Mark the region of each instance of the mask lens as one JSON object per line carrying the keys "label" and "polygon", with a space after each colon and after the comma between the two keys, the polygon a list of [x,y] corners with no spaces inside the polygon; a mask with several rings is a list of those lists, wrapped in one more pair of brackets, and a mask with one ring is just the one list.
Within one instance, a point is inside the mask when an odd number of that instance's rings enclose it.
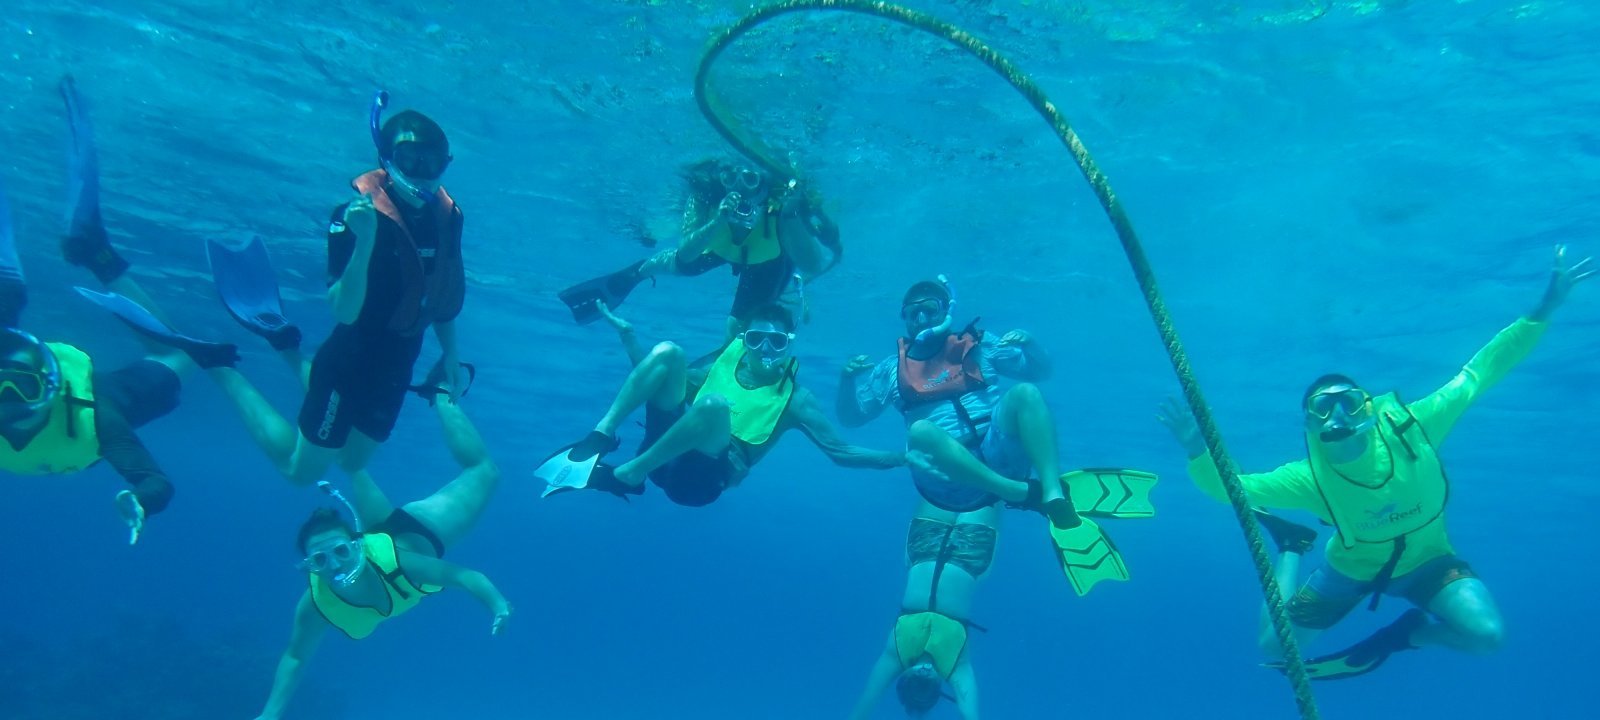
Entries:
{"label": "mask lens", "polygon": [[37,403],[44,399],[46,388],[44,376],[36,370],[16,368],[0,369],[0,402],[17,402],[29,404]]}
{"label": "mask lens", "polygon": [[764,346],[775,352],[782,352],[788,349],[790,339],[789,334],[769,331],[751,330],[744,333],[744,339],[747,349],[759,349]]}
{"label": "mask lens", "polygon": [[408,177],[417,180],[434,180],[442,176],[452,159],[450,156],[416,142],[407,142],[395,146],[392,159],[395,168]]}
{"label": "mask lens", "polygon": [[1311,397],[1308,406],[1308,412],[1314,416],[1324,420],[1330,418],[1337,410],[1348,416],[1353,416],[1361,410],[1368,398],[1366,393],[1358,389],[1344,389],[1336,391],[1320,393]]}
{"label": "mask lens", "polygon": [[720,180],[725,189],[731,192],[750,193],[760,189],[763,184],[763,178],[760,173],[746,167],[728,168],[721,171]]}
{"label": "mask lens", "polygon": [[916,301],[904,305],[902,309],[902,319],[911,319],[919,313],[923,313],[932,316],[940,316],[944,311],[944,305],[940,300],[930,298]]}

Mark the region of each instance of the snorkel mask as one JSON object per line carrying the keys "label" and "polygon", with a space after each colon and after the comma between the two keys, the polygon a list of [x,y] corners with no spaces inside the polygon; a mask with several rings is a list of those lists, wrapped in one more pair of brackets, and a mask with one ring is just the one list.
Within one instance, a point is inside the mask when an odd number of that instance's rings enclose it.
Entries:
{"label": "snorkel mask", "polygon": [[792,342],[795,338],[795,334],[776,330],[748,330],[740,335],[747,351],[756,354],[763,368],[770,369],[789,357]]}
{"label": "snorkel mask", "polygon": [[754,169],[744,166],[728,166],[719,171],[719,180],[726,194],[722,202],[729,223],[747,230],[752,229],[759,220],[769,195],[768,184],[764,175]]}
{"label": "snorkel mask", "polygon": [[356,535],[350,539],[327,546],[309,550],[307,557],[297,565],[298,569],[316,574],[341,587],[350,587],[363,575],[368,565],[365,559],[361,521],[352,504],[326,480],[317,482],[318,487],[345,507],[354,522]]}
{"label": "snorkel mask", "polygon": [[1323,443],[1340,442],[1370,430],[1376,423],[1376,418],[1369,408],[1370,394],[1359,388],[1346,384],[1337,384],[1321,389],[1307,398],[1305,409],[1309,426]]}
{"label": "snorkel mask", "polygon": [[388,107],[389,97],[386,91],[381,90],[376,93],[369,112],[369,124],[373,142],[379,153],[380,164],[396,187],[406,194],[427,206],[438,202],[439,179],[453,158],[438,153],[410,151],[402,152],[403,147],[421,144],[397,139],[387,154],[383,150],[384,145],[381,127],[382,113]]}
{"label": "snorkel mask", "polygon": [[943,682],[936,668],[930,660],[925,658],[900,674],[895,685],[897,698],[908,713],[917,716],[925,715],[935,707],[941,698],[950,699],[943,691]]}
{"label": "snorkel mask", "polygon": [[55,399],[61,388],[61,378],[59,364],[53,352],[41,341],[30,333],[14,328],[4,328],[3,332],[12,336],[8,345],[15,345],[17,349],[34,347],[42,359],[39,366],[8,359],[0,361],[0,423],[13,423],[33,415],[49,406]]}
{"label": "snorkel mask", "polygon": [[[956,295],[946,275],[940,274],[935,277],[937,281],[945,290],[948,300],[943,303],[944,317],[941,322],[932,327],[919,331],[912,342],[917,345],[921,345],[934,338],[948,333],[953,323],[953,311],[956,304]],[[903,317],[910,311],[917,311],[914,305],[903,305],[902,310]]]}

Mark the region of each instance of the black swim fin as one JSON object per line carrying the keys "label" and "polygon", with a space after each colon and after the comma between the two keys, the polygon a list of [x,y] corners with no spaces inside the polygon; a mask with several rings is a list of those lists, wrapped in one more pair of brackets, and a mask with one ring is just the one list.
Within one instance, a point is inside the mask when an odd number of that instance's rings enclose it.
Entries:
{"label": "black swim fin", "polygon": [[629,294],[644,278],[639,272],[645,261],[641,260],[619,271],[583,282],[563,290],[559,294],[560,299],[565,303],[579,324],[588,324],[602,318],[598,303],[604,302],[607,307],[613,309],[622,304]]}
{"label": "black swim fin", "polygon": [[283,313],[279,286],[263,241],[258,236],[241,246],[230,247],[215,240],[207,240],[207,254],[217,290],[230,315],[249,331],[266,339],[275,350],[283,351],[297,348],[302,338],[299,328],[290,323]]}
{"label": "black swim fin", "polygon": [[[1341,651],[1305,661],[1304,666],[1308,677],[1312,680],[1320,681],[1350,678],[1370,673],[1386,662],[1394,653],[1415,648],[1410,641],[1412,633],[1429,623],[1427,612],[1413,607],[1400,616],[1397,620],[1354,645]],[[1286,662],[1274,661],[1264,665],[1287,673]]]}
{"label": "black swim fin", "polygon": [[1252,511],[1258,522],[1268,533],[1280,552],[1303,554],[1311,550],[1318,535],[1315,529],[1288,520],[1258,509]]}
{"label": "black swim fin", "polygon": [[233,367],[241,360],[237,345],[207,342],[183,335],[172,329],[139,304],[124,296],[114,293],[104,293],[81,287],[74,287],[79,294],[115,315],[134,330],[160,344],[183,351],[202,368]]}

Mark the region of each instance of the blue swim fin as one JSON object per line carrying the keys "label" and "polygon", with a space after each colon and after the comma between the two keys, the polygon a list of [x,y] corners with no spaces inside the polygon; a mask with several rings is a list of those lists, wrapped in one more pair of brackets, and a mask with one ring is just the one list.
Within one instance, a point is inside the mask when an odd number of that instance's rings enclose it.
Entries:
{"label": "blue swim fin", "polygon": [[172,329],[145,308],[127,297],[114,293],[104,293],[81,287],[74,287],[79,294],[117,317],[141,335],[148,337],[160,344],[183,351],[202,368],[233,367],[241,359],[236,345],[212,343],[183,335]]}
{"label": "blue swim fin", "polygon": [[62,240],[63,257],[70,264],[89,269],[103,283],[109,284],[124,273],[129,265],[110,244],[101,215],[98,180],[98,159],[86,104],[79,94],[72,76],[64,76],[58,87],[67,112],[70,135],[68,159],[68,201],[67,230]]}
{"label": "blue swim fin", "polygon": [[230,247],[215,240],[207,240],[207,254],[217,290],[230,315],[248,330],[266,339],[274,349],[281,351],[299,347],[302,332],[283,315],[280,290],[264,242],[257,236],[240,247]]}
{"label": "blue swim fin", "polygon": [[0,326],[11,328],[18,327],[28,299],[26,283],[22,264],[15,243],[9,205],[3,182],[0,182]]}

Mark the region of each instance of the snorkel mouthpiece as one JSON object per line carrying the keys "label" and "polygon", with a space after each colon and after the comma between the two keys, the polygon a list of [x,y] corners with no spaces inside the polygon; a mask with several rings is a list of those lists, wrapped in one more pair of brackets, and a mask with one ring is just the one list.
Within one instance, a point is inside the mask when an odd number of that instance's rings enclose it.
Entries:
{"label": "snorkel mouthpiece", "polygon": [[948,333],[953,323],[953,313],[956,303],[955,291],[949,282],[947,276],[942,273],[936,276],[936,280],[945,288],[948,298],[945,309],[945,318],[935,326],[920,331],[914,340],[914,344],[921,345],[931,339]]}
{"label": "snorkel mouthpiece", "polygon": [[394,167],[392,147],[390,153],[385,153],[381,127],[382,114],[389,104],[389,94],[381,88],[375,95],[369,111],[369,125],[373,143],[379,154],[380,165],[394,185],[411,197],[426,205],[431,205],[438,202],[437,197],[438,193],[418,185]]}

